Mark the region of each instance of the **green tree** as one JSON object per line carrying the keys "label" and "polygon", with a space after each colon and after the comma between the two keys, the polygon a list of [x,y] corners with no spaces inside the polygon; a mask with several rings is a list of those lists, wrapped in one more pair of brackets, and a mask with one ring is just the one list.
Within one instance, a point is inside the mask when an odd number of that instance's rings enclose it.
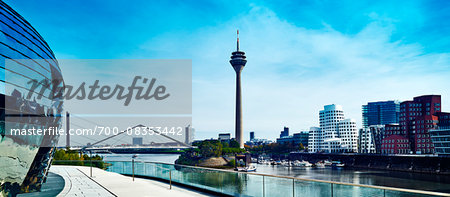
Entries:
{"label": "green tree", "polygon": [[230,143],[230,147],[233,148],[240,148],[240,146],[238,142],[234,140],[231,140]]}
{"label": "green tree", "polygon": [[304,150],[305,148],[303,144],[301,142],[299,145],[299,150]]}

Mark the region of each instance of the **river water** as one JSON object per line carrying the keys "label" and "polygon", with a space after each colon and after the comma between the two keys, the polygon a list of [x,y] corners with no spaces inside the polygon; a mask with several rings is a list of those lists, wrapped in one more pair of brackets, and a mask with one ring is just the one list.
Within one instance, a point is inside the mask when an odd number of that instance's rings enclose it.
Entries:
{"label": "river water", "polygon": [[[291,167],[256,164],[257,168],[257,173],[262,174],[268,174],[284,176],[288,176],[302,178],[323,180],[341,182],[345,182],[358,184],[384,186],[432,191],[450,193],[450,175],[440,175],[416,173],[376,170],[357,170],[345,168],[335,168],[327,167],[323,168],[301,167]],[[179,154],[138,154],[136,160],[141,161],[172,163],[178,158]],[[133,154],[102,154],[105,161],[131,161]]]}

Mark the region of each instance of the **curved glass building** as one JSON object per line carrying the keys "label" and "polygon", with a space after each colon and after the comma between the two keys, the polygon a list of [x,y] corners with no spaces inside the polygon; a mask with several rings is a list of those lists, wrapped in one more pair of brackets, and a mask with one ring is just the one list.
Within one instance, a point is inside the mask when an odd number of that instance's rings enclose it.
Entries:
{"label": "curved glass building", "polygon": [[[62,101],[62,94],[64,83],[58,63],[52,51],[46,42],[32,26],[19,14],[6,4],[0,0],[0,109],[1,113],[0,126],[0,196],[14,196],[18,193],[37,191],[45,180],[58,139],[58,134],[46,133],[37,135],[24,133],[12,133],[14,129],[28,130],[32,128],[37,129],[43,129],[53,127],[59,127],[61,123]],[[32,88],[37,84],[41,84],[40,88]]]}

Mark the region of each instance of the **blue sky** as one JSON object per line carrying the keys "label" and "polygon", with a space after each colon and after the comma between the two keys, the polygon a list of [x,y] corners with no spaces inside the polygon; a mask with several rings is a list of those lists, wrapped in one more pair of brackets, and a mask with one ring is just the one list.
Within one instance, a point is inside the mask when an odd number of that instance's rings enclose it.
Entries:
{"label": "blue sky", "polygon": [[361,105],[371,101],[396,99],[403,101],[422,94],[442,94],[443,110],[450,111],[450,36],[450,1],[244,1],[131,1],[36,1],[5,1],[19,12],[36,28],[49,44],[59,59],[73,58],[92,59],[135,59],[164,58],[193,59],[193,124],[197,131],[197,138],[216,137],[218,132],[234,130],[234,72],[228,62],[230,54],[235,48],[235,29],[240,29],[241,49],[247,53],[248,62],[243,72],[243,107],[245,138],[253,129],[258,137],[276,138],[283,126],[288,126],[295,132],[307,129],[311,126],[318,126],[318,112],[324,105],[333,103],[343,105],[346,117],[356,119],[361,126]]}

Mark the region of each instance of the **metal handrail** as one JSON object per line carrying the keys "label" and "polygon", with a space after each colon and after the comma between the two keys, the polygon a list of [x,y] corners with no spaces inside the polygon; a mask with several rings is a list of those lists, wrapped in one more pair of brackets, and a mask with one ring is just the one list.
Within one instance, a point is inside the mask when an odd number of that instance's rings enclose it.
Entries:
{"label": "metal handrail", "polygon": [[[332,184],[352,186],[384,190],[395,191],[413,193],[420,194],[440,196],[445,196],[450,197],[450,193],[435,192],[431,191],[420,190],[401,188],[396,188],[384,186],[367,185],[351,183],[341,182],[322,180],[302,178],[276,175],[256,173],[251,172],[247,172],[235,171],[219,169],[204,167],[192,166],[179,164],[175,164],[160,162],[138,161],[134,161],[136,162],[145,163],[160,164],[183,167],[200,169],[232,173],[238,173],[252,175],[256,175],[264,177],[271,177],[297,180],[304,181],[316,182]],[[130,162],[132,161],[108,161],[110,162]]]}
{"label": "metal handrail", "polygon": [[[137,163],[142,163],[161,164],[173,166],[177,166],[191,168],[214,171],[232,173],[238,173],[251,175],[255,175],[265,177],[269,177],[289,179],[304,181],[315,182],[326,183],[330,184],[343,185],[359,187],[377,189],[393,191],[404,192],[419,194],[431,195],[438,196],[445,196],[450,197],[450,193],[446,193],[430,191],[412,189],[400,188],[396,188],[384,186],[367,185],[361,184],[349,183],[323,180],[293,177],[276,175],[256,173],[252,172],[247,172],[235,171],[220,169],[205,167],[192,166],[179,164],[174,164],[161,162],[139,161],[134,161]],[[90,160],[53,160],[56,162],[71,162],[88,161]],[[106,161],[94,160],[91,162],[103,162],[107,163],[112,162],[133,162],[131,161]],[[164,167],[156,166],[162,169]],[[167,168],[166,168],[166,170],[172,170]]]}
{"label": "metal handrail", "polygon": [[90,161],[95,162],[102,162],[106,163],[109,161],[95,160],[53,160],[53,162],[81,162],[79,161],[84,162],[92,162]]}

